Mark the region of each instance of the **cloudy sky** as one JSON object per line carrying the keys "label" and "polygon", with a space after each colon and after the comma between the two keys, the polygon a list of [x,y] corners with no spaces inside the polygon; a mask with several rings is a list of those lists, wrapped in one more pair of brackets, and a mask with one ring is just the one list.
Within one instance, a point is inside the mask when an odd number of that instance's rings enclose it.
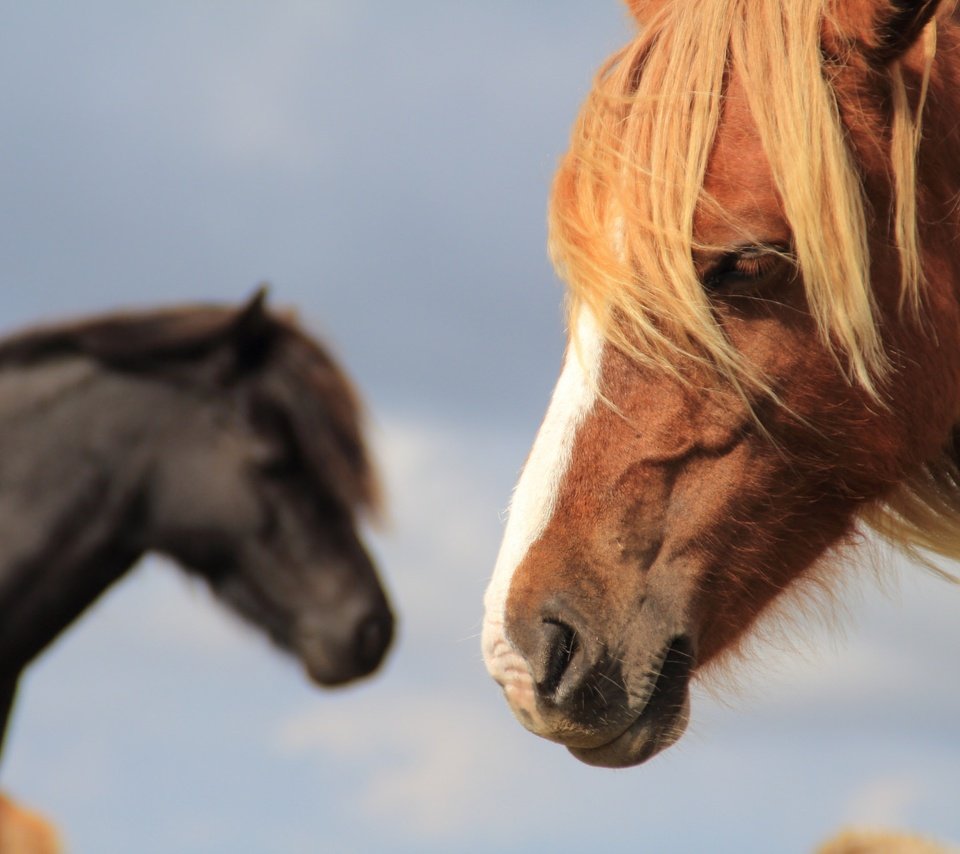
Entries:
{"label": "cloudy sky", "polygon": [[330,341],[363,390],[390,499],[390,524],[370,537],[402,621],[398,642],[377,679],[330,693],[311,687],[298,669],[212,603],[206,591],[160,560],[146,560],[32,668],[24,682],[3,763],[1,787],[55,819],[73,853],[196,852],[510,851],[805,852],[845,823],[894,823],[960,842],[960,678],[960,592],[882,554],[852,561],[838,631],[813,618],[791,624],[728,684],[695,694],[692,731],[675,747],[640,768],[617,772],[589,768],[516,724],[479,658],[481,596],[496,553],[509,493],[551,391],[563,346],[562,293],[544,256],[544,204],[553,168],[593,70],[629,33],[618,0],[408,0],[218,0],[5,4],[0,39],[0,239],[2,328],[112,308],[199,299],[238,300],[269,279],[276,303],[296,307],[306,326]]}

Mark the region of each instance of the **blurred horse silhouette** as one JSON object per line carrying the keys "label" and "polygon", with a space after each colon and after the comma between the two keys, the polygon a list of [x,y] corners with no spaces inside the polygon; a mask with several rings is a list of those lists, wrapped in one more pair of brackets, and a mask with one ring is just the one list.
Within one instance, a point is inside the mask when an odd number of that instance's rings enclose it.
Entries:
{"label": "blurred horse silhouette", "polygon": [[816,854],[958,854],[959,849],[953,846],[947,846],[926,838],[912,834],[881,830],[846,830],[816,849]]}
{"label": "blurred horse silhouette", "polygon": [[105,317],[23,333],[0,342],[0,739],[22,670],[103,592],[148,552],[162,553],[206,580],[220,600],[265,632],[282,649],[297,656],[315,681],[330,686],[367,675],[378,666],[392,638],[394,617],[356,527],[359,512],[377,509],[376,481],[362,437],[358,401],[346,377],[322,347],[286,320],[265,310],[262,290],[242,308],[201,306]]}
{"label": "blurred horse silhouette", "polygon": [[689,679],[735,654],[758,621],[790,592],[824,588],[832,552],[857,540],[863,522],[912,555],[924,550],[960,558],[960,23],[955,2],[928,0],[628,0],[640,30],[598,73],[558,170],[551,199],[550,251],[570,290],[570,347],[553,399],[517,487],[486,602],[483,647],[487,665],[522,724],[594,765],[621,766],[640,763],[679,739],[689,718]]}
{"label": "blurred horse silhouette", "polygon": [[55,830],[40,817],[0,795],[0,854],[56,854],[61,850],[60,841]]}

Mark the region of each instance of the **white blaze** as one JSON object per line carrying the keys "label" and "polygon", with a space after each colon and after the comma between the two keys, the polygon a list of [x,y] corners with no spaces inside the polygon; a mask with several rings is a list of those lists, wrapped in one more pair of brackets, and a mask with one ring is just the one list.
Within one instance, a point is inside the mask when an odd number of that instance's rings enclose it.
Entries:
{"label": "white blaze", "polygon": [[544,532],[553,514],[560,486],[569,466],[577,431],[596,402],[600,378],[603,340],[593,315],[586,308],[580,312],[576,326],[577,346],[568,346],[563,368],[544,419],[512,497],[507,525],[492,577],[484,597],[485,611],[482,639],[482,648],[487,668],[493,677],[507,688],[518,680],[529,682],[529,673],[524,662],[512,649],[504,633],[504,611],[512,576],[530,547]]}

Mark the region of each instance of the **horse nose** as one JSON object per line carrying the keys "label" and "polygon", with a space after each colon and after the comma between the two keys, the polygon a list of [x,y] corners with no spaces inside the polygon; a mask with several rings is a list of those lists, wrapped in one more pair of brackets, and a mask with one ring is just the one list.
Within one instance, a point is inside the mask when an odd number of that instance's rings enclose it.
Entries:
{"label": "horse nose", "polygon": [[532,732],[563,744],[592,765],[639,763],[678,738],[684,727],[689,703],[688,686],[695,662],[695,647],[687,634],[676,633],[677,623],[666,610],[628,612],[625,618],[604,608],[585,615],[574,596],[553,594],[537,603],[535,596],[508,598],[503,620],[485,623],[484,652],[489,671],[503,688],[506,699],[519,721]]}
{"label": "horse nose", "polygon": [[553,706],[560,706],[569,701],[596,667],[598,655],[590,637],[577,620],[569,615],[544,617],[514,638],[517,649],[526,660],[530,668],[535,692],[539,699]]}
{"label": "horse nose", "polygon": [[547,698],[556,696],[560,691],[561,687],[568,688],[572,677],[577,677],[571,666],[580,647],[576,630],[564,622],[557,620],[544,620],[539,628],[538,649],[532,662],[535,688],[541,697]]}
{"label": "horse nose", "polygon": [[322,685],[331,686],[338,685],[369,675],[379,666],[392,642],[394,631],[394,617],[388,604],[382,601],[371,603],[367,601],[341,605],[335,612],[321,612],[301,621],[295,634],[294,647],[314,680]]}
{"label": "horse nose", "polygon": [[363,618],[359,623],[354,634],[354,657],[359,670],[363,673],[370,673],[381,661],[392,640],[394,629],[394,618],[389,610],[383,610]]}

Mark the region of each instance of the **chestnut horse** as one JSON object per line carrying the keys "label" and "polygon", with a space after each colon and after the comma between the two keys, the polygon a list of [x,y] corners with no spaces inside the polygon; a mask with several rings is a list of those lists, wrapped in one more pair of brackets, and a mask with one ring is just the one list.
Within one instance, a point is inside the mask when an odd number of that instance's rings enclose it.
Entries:
{"label": "chestnut horse", "polygon": [[691,676],[728,656],[779,598],[822,576],[826,557],[855,539],[861,521],[909,551],[960,557],[960,139],[960,20],[952,2],[918,0],[631,0],[639,34],[603,66],[573,131],[571,146],[558,170],[551,202],[551,253],[569,288],[571,341],[552,401],[516,489],[503,543],[486,597],[483,643],[486,664],[520,721],[536,734],[560,742],[586,763],[607,766],[638,764],[678,740],[686,726]]}

